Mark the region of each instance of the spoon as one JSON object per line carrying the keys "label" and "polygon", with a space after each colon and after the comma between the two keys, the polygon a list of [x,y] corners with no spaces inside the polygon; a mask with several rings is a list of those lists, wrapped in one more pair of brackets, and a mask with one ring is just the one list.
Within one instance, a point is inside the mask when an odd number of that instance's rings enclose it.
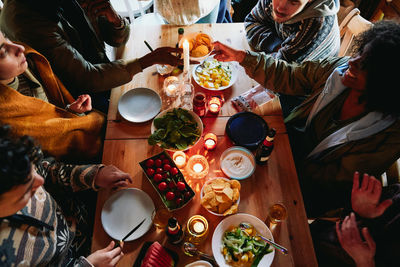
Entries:
{"label": "spoon", "polygon": [[186,255],[193,257],[194,256],[199,256],[199,258],[210,262],[213,266],[218,266],[213,256],[211,256],[200,251],[199,251],[195,245],[189,242],[185,242],[183,245],[183,249]]}
{"label": "spoon", "polygon": [[[286,255],[288,254],[288,250],[284,247],[276,243],[269,239],[262,236],[257,233],[256,236],[260,237],[260,238],[266,242],[271,245],[283,254]],[[239,225],[242,230],[252,227],[247,223],[240,223],[240,225]],[[245,231],[244,232],[247,234]]]}

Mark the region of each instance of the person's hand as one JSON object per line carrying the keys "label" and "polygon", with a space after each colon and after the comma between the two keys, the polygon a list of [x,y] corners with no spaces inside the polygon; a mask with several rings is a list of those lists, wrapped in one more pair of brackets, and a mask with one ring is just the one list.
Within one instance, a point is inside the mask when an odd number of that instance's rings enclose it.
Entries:
{"label": "person's hand", "polygon": [[106,19],[116,27],[122,26],[121,25],[121,18],[114,9],[111,4],[109,0],[94,0],[90,1],[86,1],[80,5],[84,8],[89,16],[96,17],[102,16],[106,17]]}
{"label": "person's hand", "polygon": [[[115,266],[122,257],[124,254],[121,247],[118,247],[114,248],[115,243],[112,240],[109,245],[105,248],[100,250],[98,250],[91,254],[86,258],[90,263],[96,267],[108,267]],[[123,246],[123,244],[120,245]]]}
{"label": "person's hand", "polygon": [[91,98],[89,95],[85,94],[86,95],[80,95],[77,99],[77,100],[70,104],[68,108],[71,111],[77,113],[82,113],[87,112],[92,110]]}
{"label": "person's hand", "polygon": [[217,41],[213,43],[214,47],[214,48],[211,54],[215,56],[213,57],[219,61],[227,62],[228,61],[237,61],[240,63],[242,62],[245,56],[245,51],[241,50],[237,50],[230,47],[221,43]]}
{"label": "person's hand", "polygon": [[355,262],[357,266],[374,266],[374,258],[376,247],[376,245],[367,228],[365,227],[361,230],[365,241],[362,240],[357,225],[355,218],[355,214],[351,212],[350,216],[346,216],[341,225],[341,227],[339,222],[336,223],[336,232],[338,236],[339,241],[343,249],[352,257]]}
{"label": "person's hand", "polygon": [[352,209],[358,214],[362,217],[367,218],[375,218],[383,214],[386,209],[392,204],[392,200],[388,199],[383,201],[384,202],[379,203],[381,195],[382,190],[382,186],[380,182],[372,176],[364,173],[361,185],[359,187],[359,173],[355,171],[354,175],[352,192],[351,199]]}
{"label": "person's hand", "polygon": [[[183,53],[183,49],[181,48],[164,47],[160,47],[140,58],[139,61],[141,65],[142,69],[144,69],[155,64],[167,64],[172,66],[176,66],[179,64],[183,64],[183,59],[181,59],[181,54]],[[190,61],[191,64],[198,64],[199,62],[191,60]]]}
{"label": "person's hand", "polygon": [[119,169],[113,165],[109,165],[101,168],[98,172],[95,178],[95,184],[100,187],[103,188],[113,188],[127,186],[128,182],[132,184],[132,179],[130,175],[127,173],[123,172]]}

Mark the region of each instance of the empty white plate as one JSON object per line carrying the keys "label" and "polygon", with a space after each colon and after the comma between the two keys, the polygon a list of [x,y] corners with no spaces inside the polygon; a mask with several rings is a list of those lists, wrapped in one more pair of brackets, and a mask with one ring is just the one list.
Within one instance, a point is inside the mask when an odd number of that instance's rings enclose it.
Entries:
{"label": "empty white plate", "polygon": [[159,113],[161,109],[162,101],[158,93],[153,90],[148,88],[143,88],[141,87],[132,89],[123,94],[119,100],[118,105],[118,110],[121,116],[125,119],[129,121],[138,123],[147,121],[152,119]]}
{"label": "empty white plate", "polygon": [[152,226],[152,213],[155,207],[151,198],[142,190],[134,188],[130,188],[128,189],[123,189],[111,195],[111,196],[104,204],[101,214],[101,219],[104,230],[109,236],[116,240],[120,240],[144,219],[146,219],[142,225],[124,241],[129,241],[137,239],[144,235]]}

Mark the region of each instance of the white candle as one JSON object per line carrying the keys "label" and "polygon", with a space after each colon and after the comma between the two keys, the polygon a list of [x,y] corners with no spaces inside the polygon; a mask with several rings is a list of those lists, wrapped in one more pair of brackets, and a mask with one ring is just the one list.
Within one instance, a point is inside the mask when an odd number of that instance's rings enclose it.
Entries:
{"label": "white candle", "polygon": [[214,103],[210,105],[210,110],[214,112],[218,111],[219,109],[219,105]]}
{"label": "white candle", "polygon": [[200,173],[203,169],[203,165],[199,163],[197,163],[193,165],[193,170],[198,173]]}
{"label": "white candle", "polygon": [[205,227],[203,223],[198,221],[199,222],[197,222],[193,225],[193,229],[195,232],[199,234],[203,232],[205,228]]}
{"label": "white candle", "polygon": [[185,163],[185,158],[182,156],[177,156],[175,159],[175,161],[176,165],[181,166]]}
{"label": "white candle", "polygon": [[214,146],[215,145],[215,141],[211,139],[209,139],[205,141],[205,144],[210,147]]}
{"label": "white candle", "polygon": [[189,75],[189,67],[190,63],[189,54],[189,43],[186,38],[183,43],[183,47],[184,63],[184,75],[190,76]]}
{"label": "white candle", "polygon": [[166,88],[166,92],[168,96],[170,96],[174,94],[177,88],[176,85],[172,84],[168,85]]}

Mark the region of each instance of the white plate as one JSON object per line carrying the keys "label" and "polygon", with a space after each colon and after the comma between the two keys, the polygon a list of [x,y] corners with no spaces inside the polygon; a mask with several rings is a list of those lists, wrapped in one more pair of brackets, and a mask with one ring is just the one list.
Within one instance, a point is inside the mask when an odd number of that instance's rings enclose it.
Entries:
{"label": "white plate", "polygon": [[[214,257],[220,267],[231,267],[225,261],[224,257],[221,251],[222,238],[225,231],[231,226],[238,226],[242,222],[247,222],[253,225],[259,234],[273,241],[274,240],[272,234],[269,229],[261,220],[256,217],[252,215],[243,213],[239,213],[228,217],[221,221],[216,228],[213,234],[212,241],[212,249]],[[270,266],[273,260],[275,253],[275,249],[271,253],[267,254],[263,257],[258,265],[260,267],[266,267]]]}
{"label": "white plate", "polygon": [[198,85],[202,88],[212,91],[219,91],[224,90],[230,87],[236,82],[238,75],[238,67],[236,62],[224,62],[231,65],[232,72],[230,82],[227,86],[222,86],[217,89],[204,87],[199,84],[197,75],[196,68],[202,64],[195,65],[192,70],[192,74],[193,78]]}
{"label": "white plate", "polygon": [[155,207],[151,198],[142,190],[134,188],[130,188],[128,189],[123,189],[111,195],[111,196],[104,204],[101,214],[101,222],[106,233],[115,240],[121,240],[127,234],[145,218],[147,218],[142,225],[124,241],[131,241],[139,238],[145,234],[152,226],[152,213]]}
{"label": "white plate", "polygon": [[125,119],[129,121],[138,123],[147,121],[153,118],[158,114],[161,109],[162,102],[161,98],[158,93],[151,89],[147,88],[135,88],[128,91],[119,99],[118,106],[118,110],[121,116]]}
{"label": "white plate", "polygon": [[203,260],[201,260],[185,265],[185,267],[212,267],[212,264],[208,262]]}
{"label": "white plate", "polygon": [[[243,147],[239,146],[234,146],[227,149],[221,154],[220,161],[220,167],[223,172],[229,177],[233,179],[241,180],[245,179],[249,177],[254,173],[256,166],[255,158],[253,154],[247,149]],[[235,156],[242,156],[242,162],[249,163],[249,168],[246,169],[244,166],[237,166],[237,164],[233,164],[238,160],[235,160]],[[232,165],[223,164],[223,160],[228,159],[229,156],[232,161]]]}

